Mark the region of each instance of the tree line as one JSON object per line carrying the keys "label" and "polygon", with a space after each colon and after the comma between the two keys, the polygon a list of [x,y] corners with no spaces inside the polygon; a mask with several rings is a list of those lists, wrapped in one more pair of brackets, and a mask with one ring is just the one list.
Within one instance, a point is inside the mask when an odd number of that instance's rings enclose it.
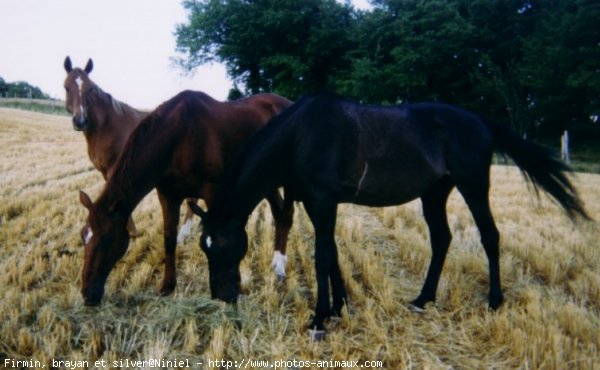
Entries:
{"label": "tree line", "polygon": [[40,88],[31,85],[26,82],[21,81],[17,82],[8,83],[0,76],[0,98],[19,98],[42,99],[49,99],[48,94],[44,93]]}
{"label": "tree line", "polygon": [[235,85],[230,98],[269,91],[294,99],[315,90],[330,89],[361,102],[390,104],[433,100],[459,105],[479,113],[486,118],[508,123],[521,133],[530,137],[555,137],[568,128],[582,139],[600,138],[600,3],[596,0],[372,0],[373,9],[366,11],[356,10],[350,3],[333,0],[182,0],[188,15],[186,22],[177,26],[176,36],[179,65],[190,72],[202,64],[213,62],[223,63]]}

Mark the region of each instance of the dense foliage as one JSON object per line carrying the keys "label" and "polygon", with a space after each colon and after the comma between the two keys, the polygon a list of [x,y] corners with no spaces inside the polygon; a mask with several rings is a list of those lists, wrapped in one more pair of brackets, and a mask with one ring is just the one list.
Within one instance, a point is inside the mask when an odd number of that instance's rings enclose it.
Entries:
{"label": "dense foliage", "polygon": [[47,94],[43,93],[41,89],[37,87],[31,85],[26,82],[18,81],[20,82],[7,83],[4,79],[0,77],[0,97],[13,98],[21,98],[44,99],[48,99],[49,97]]}
{"label": "dense foliage", "polygon": [[183,4],[188,13],[188,21],[178,26],[176,33],[180,65],[189,70],[212,61],[224,63],[237,88],[231,96],[273,91],[294,99],[315,89],[328,88],[363,102],[384,103],[436,100],[461,105],[498,121],[506,121],[525,135],[554,135],[571,128],[592,138],[600,129],[600,43],[600,2],[593,0],[373,0],[371,11],[358,11],[349,4],[331,0],[184,0]]}

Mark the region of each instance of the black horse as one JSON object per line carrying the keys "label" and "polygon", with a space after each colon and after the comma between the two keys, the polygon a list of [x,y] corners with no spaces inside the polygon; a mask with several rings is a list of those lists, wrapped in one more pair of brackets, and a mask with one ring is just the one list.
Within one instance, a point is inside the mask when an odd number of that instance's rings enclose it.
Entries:
{"label": "black horse", "polygon": [[[489,207],[490,167],[494,150],[508,154],[536,188],[540,187],[557,201],[571,218],[588,217],[574,187],[566,176],[569,167],[552,157],[547,149],[523,139],[504,125],[484,122],[474,114],[454,106],[436,103],[410,104],[387,107],[357,104],[331,93],[322,92],[304,97],[270,122],[253,137],[232,168],[208,213],[198,212],[203,220],[204,230],[199,244],[208,257],[212,295],[232,303],[238,298],[240,277],[239,265],[247,250],[246,224],[250,214],[260,200],[277,187],[284,186],[287,198],[302,201],[315,230],[315,264],[318,291],[315,316],[309,327],[323,330],[323,322],[328,317],[340,314],[346,299],[346,292],[340,271],[334,235],[337,203],[351,203],[376,207],[396,205],[421,197],[424,216],[429,229],[433,253],[426,279],[420,294],[411,304],[417,309],[423,309],[426,303],[435,301],[438,283],[451,237],[446,214],[446,202],[451,190],[456,186],[464,198],[480,232],[481,240],[489,261],[489,307],[497,309],[503,302],[499,269],[499,234]],[[332,290],[333,307],[330,303],[329,282]]]}

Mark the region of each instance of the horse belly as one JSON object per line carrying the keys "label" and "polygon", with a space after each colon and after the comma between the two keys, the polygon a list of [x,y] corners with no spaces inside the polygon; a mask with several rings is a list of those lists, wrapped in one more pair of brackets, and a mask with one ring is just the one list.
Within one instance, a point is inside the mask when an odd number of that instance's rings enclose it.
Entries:
{"label": "horse belly", "polygon": [[360,177],[351,184],[345,185],[344,201],[362,205],[379,207],[403,204],[418,198],[444,175],[444,170],[425,163],[406,162],[400,163],[393,161],[384,161],[373,160],[365,162]]}

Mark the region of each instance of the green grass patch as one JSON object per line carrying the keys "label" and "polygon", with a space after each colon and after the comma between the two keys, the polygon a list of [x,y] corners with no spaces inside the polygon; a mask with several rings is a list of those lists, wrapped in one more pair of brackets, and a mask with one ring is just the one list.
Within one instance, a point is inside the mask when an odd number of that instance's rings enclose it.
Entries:
{"label": "green grass patch", "polygon": [[20,100],[13,100],[11,99],[6,101],[0,100],[0,107],[31,111],[48,114],[68,116],[68,112],[66,110],[63,102],[59,101],[52,101],[50,100],[46,101],[34,100],[29,103],[26,99]]}

